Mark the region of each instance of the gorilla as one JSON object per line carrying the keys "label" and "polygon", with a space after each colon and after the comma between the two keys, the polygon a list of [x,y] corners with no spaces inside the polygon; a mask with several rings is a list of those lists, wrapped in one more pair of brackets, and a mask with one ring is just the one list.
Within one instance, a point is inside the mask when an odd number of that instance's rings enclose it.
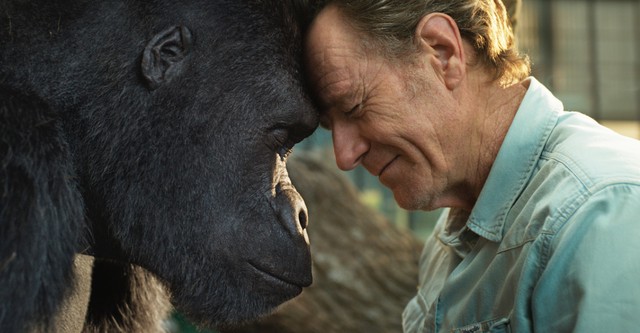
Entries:
{"label": "gorilla", "polygon": [[301,0],[3,0],[0,4],[0,332],[58,332],[70,307],[79,312],[82,331],[160,331],[167,301],[187,317],[202,326],[224,326],[256,318],[297,295],[312,282],[306,206],[287,175],[285,164],[292,147],[313,132],[319,121],[302,81],[301,42],[306,13]]}

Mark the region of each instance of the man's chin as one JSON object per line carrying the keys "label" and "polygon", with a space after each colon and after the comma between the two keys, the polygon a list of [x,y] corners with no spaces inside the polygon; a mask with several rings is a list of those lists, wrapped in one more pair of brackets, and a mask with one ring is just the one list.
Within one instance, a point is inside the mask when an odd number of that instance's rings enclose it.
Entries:
{"label": "man's chin", "polygon": [[425,206],[426,201],[415,193],[407,193],[399,188],[393,188],[392,191],[394,195],[394,198],[398,206],[406,210],[427,210]]}

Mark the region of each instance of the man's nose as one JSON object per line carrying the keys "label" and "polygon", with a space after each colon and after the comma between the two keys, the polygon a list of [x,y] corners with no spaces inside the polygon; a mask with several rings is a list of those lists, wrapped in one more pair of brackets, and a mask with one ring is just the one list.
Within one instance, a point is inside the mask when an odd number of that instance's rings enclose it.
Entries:
{"label": "man's nose", "polygon": [[369,149],[369,145],[367,140],[361,136],[356,125],[340,122],[336,123],[334,122],[332,129],[332,136],[335,156],[337,166],[342,170],[346,171],[354,169],[361,161],[364,155]]}

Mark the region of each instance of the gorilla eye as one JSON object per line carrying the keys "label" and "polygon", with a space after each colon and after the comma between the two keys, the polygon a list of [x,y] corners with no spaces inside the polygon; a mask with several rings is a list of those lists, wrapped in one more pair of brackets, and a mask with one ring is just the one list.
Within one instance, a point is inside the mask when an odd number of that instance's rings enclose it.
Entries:
{"label": "gorilla eye", "polygon": [[293,149],[293,145],[289,146],[284,146],[280,148],[279,147],[278,154],[283,162],[287,158],[291,153]]}
{"label": "gorilla eye", "polygon": [[279,127],[272,130],[273,140],[274,138],[274,143],[273,147],[277,153],[283,161],[290,155],[294,146],[297,142],[290,136],[290,132],[285,128]]}

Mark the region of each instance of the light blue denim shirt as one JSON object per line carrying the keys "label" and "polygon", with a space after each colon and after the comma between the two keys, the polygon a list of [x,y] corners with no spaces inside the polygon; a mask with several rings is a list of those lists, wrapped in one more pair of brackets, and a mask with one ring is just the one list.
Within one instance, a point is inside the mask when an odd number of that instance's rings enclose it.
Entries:
{"label": "light blue denim shirt", "polygon": [[530,85],[506,137],[475,206],[469,216],[450,210],[444,213],[426,244],[421,258],[418,294],[407,306],[403,315],[404,332],[453,332],[457,333],[498,332],[535,332],[548,333],[571,332],[640,332],[640,141],[621,136],[601,126],[585,115],[564,111],[563,105],[541,83],[529,77]]}

